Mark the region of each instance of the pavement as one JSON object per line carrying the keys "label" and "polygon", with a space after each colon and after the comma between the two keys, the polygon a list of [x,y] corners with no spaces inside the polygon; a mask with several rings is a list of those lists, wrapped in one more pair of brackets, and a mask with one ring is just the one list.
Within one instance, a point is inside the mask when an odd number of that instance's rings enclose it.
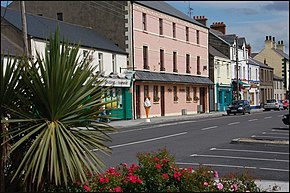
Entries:
{"label": "pavement", "polygon": [[[109,123],[108,124],[118,129],[124,129],[136,126],[152,125],[157,124],[163,123],[167,123],[179,121],[183,121],[196,119],[203,118],[215,117],[224,116],[226,115],[226,112],[210,112],[208,113],[204,113],[185,115],[172,116],[154,117],[149,117],[150,122],[144,118],[133,120],[114,120]],[[263,191],[270,192],[289,192],[289,182],[264,180],[257,180],[255,181],[257,185],[257,186],[261,188]],[[250,142],[245,139],[233,139],[233,142],[238,143],[243,143]],[[257,112],[261,112],[264,110],[262,109],[252,109],[251,112],[253,113]],[[252,138],[251,142],[255,142],[260,143],[261,140],[253,140]],[[289,141],[288,139],[285,143],[289,145]],[[277,145],[281,142],[276,142]],[[267,143],[266,141],[263,142]],[[273,143],[273,141],[270,142]]]}

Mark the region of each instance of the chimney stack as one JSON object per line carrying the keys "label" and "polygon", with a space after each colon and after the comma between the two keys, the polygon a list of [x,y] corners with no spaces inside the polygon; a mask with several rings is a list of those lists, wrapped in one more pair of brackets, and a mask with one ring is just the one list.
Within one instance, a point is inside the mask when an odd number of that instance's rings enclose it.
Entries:
{"label": "chimney stack", "polygon": [[[274,45],[274,43],[272,41],[272,36],[266,36],[265,45],[265,49],[272,49]],[[275,40],[274,36],[273,39]]]}
{"label": "chimney stack", "polygon": [[248,56],[251,57],[251,45],[249,44],[247,44],[246,47],[248,50]]}
{"label": "chimney stack", "polygon": [[215,22],[209,27],[212,29],[222,32],[224,34],[226,34],[226,25],[222,22]]}
{"label": "chimney stack", "polygon": [[277,45],[276,47],[275,37],[273,37],[272,40],[273,40],[272,43],[274,49],[276,49]]}
{"label": "chimney stack", "polygon": [[285,47],[282,39],[279,44],[279,40],[278,42],[277,49],[282,50],[284,53],[285,51]]}
{"label": "chimney stack", "polygon": [[194,19],[200,23],[206,26],[207,26],[207,21],[208,19],[204,16],[194,16],[193,19]]}

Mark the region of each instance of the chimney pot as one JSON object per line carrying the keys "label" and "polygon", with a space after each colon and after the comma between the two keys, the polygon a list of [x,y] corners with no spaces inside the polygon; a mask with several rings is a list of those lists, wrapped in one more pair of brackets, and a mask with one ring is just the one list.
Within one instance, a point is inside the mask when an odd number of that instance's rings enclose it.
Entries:
{"label": "chimney pot", "polygon": [[275,42],[275,37],[273,37],[273,41]]}
{"label": "chimney pot", "polygon": [[283,45],[283,40],[281,40],[281,44]]}
{"label": "chimney pot", "polygon": [[278,45],[280,45],[280,41],[278,41]]}
{"label": "chimney pot", "polygon": [[268,36],[266,36],[266,40],[268,40]]}
{"label": "chimney pot", "polygon": [[272,40],[272,36],[269,36],[269,40]]}

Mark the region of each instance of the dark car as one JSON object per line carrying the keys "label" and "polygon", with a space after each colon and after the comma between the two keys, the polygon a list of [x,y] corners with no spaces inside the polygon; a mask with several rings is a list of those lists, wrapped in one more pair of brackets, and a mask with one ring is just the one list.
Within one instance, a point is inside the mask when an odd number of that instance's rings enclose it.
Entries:
{"label": "dark car", "polygon": [[250,114],[251,109],[249,101],[245,100],[235,100],[237,101],[233,101],[232,104],[229,105],[227,109],[227,115],[233,114],[236,115],[238,113],[242,113],[244,115],[245,113],[249,113]]}
{"label": "dark car", "polygon": [[289,114],[285,114],[282,119],[282,120],[285,125],[289,125],[290,119],[290,115],[289,117],[290,114],[288,113]]}

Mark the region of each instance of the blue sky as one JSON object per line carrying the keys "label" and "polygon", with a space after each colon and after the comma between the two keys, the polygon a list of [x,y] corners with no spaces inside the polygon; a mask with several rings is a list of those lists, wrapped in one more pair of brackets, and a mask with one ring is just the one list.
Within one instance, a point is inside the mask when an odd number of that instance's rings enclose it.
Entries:
{"label": "blue sky", "polygon": [[166,1],[167,3],[188,15],[189,6],[193,9],[190,16],[205,16],[208,20],[208,27],[214,22],[224,22],[226,25],[226,34],[236,34],[240,37],[245,37],[247,42],[251,44],[252,48],[252,52],[260,52],[264,47],[264,42],[267,36],[275,37],[276,42],[283,40],[285,47],[285,51],[289,56],[289,1]]}
{"label": "blue sky", "polygon": [[[289,1],[165,1],[182,12],[188,15],[189,5],[192,9],[191,16],[205,16],[208,20],[208,27],[214,22],[224,22],[226,25],[226,34],[236,34],[240,37],[245,37],[247,42],[251,44],[252,48],[252,52],[258,52],[263,49],[266,36],[271,36],[276,38],[276,42],[283,40],[285,47],[285,51],[289,56]],[[7,1],[1,1],[1,6],[6,6]]]}

